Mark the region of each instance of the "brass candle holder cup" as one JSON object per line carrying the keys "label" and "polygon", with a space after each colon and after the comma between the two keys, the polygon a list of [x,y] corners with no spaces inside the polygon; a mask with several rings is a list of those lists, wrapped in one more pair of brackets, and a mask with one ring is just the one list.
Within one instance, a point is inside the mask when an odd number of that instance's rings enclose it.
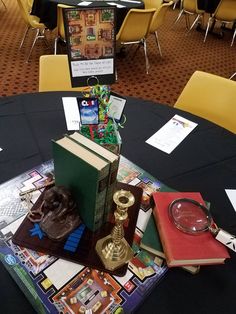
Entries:
{"label": "brass candle holder cup", "polygon": [[133,256],[133,252],[130,246],[127,242],[124,237],[124,230],[123,225],[128,216],[127,209],[134,204],[135,200],[133,194],[129,191],[123,190],[119,190],[114,194],[113,199],[117,207],[114,213],[115,219],[115,225],[112,230],[111,234],[97,241],[96,246],[96,251],[105,267],[107,269],[112,271],[116,269],[129,262]]}

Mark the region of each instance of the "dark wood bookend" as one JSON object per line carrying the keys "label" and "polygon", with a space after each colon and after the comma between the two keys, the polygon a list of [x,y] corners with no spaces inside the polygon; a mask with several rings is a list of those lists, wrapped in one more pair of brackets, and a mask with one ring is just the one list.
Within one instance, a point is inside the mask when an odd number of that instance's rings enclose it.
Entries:
{"label": "dark wood bookend", "polygon": [[[93,268],[120,276],[124,276],[127,270],[128,264],[125,265],[113,271],[106,270],[95,250],[95,247],[98,240],[108,235],[111,231],[114,225],[114,220],[106,223],[98,230],[94,232],[90,231],[84,224],[80,225],[68,235],[68,237],[60,241],[51,240],[41,230],[38,223],[33,223],[26,217],[12,238],[12,242],[17,245],[24,247],[47,254],[61,258]],[[117,190],[123,189],[131,192],[135,198],[135,203],[129,208],[127,221],[124,225],[125,238],[131,247],[132,245],[135,230],[143,191],[140,187],[130,185],[119,182],[117,184]],[[43,192],[33,207],[38,208],[40,207],[43,199]],[[112,205],[115,209],[115,204]]]}

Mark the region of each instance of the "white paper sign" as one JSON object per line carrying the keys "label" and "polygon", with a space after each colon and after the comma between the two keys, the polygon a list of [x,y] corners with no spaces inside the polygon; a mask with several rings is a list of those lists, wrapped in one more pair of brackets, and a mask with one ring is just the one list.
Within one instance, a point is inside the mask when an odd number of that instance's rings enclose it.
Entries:
{"label": "white paper sign", "polygon": [[91,4],[92,2],[87,1],[83,1],[79,3],[76,5],[83,6],[87,6]]}
{"label": "white paper sign", "polygon": [[119,0],[123,2],[136,3],[141,3],[141,1],[131,0]]}
{"label": "white paper sign", "polygon": [[3,150],[0,146],[0,151],[2,151]]}
{"label": "white paper sign", "polygon": [[169,154],[181,143],[184,139],[197,125],[197,124],[178,115],[176,115],[170,120],[160,129],[145,142]]}
{"label": "white paper sign", "polygon": [[73,61],[71,62],[72,74],[73,77],[94,76],[99,75],[113,74],[113,67],[114,61],[113,57],[108,59],[89,60]]}
{"label": "white paper sign", "polygon": [[235,211],[236,211],[236,190],[234,189],[225,189],[225,191],[233,206]]}
{"label": "white paper sign", "polygon": [[80,115],[79,111],[78,104],[76,97],[62,97],[63,106],[64,110],[67,127],[67,130],[79,130],[80,128]]}
{"label": "white paper sign", "polygon": [[108,112],[108,117],[109,117],[116,120],[120,121],[123,111],[126,101],[126,99],[118,97],[119,96],[110,95],[110,96],[109,100],[111,104],[110,105]]}
{"label": "white paper sign", "polygon": [[112,2],[107,2],[108,5],[115,6],[118,8],[123,8],[127,6],[119,4]]}

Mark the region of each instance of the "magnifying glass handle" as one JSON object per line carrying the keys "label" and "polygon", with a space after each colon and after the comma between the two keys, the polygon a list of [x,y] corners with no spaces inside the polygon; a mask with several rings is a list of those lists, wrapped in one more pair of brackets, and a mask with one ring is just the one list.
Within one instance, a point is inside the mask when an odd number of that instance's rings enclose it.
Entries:
{"label": "magnifying glass handle", "polygon": [[230,234],[224,230],[219,228],[217,231],[218,231],[215,237],[217,240],[235,252],[236,252],[236,237],[234,235]]}

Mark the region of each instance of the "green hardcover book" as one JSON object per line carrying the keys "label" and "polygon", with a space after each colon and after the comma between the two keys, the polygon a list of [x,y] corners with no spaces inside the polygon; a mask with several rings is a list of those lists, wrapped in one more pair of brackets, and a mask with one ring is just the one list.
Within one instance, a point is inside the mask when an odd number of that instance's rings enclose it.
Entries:
{"label": "green hardcover book", "polygon": [[107,189],[107,185],[109,177],[110,163],[74,141],[65,136],[64,138],[52,142],[53,144],[53,153],[54,163],[55,181],[56,185],[62,185],[66,187],[71,191],[72,195],[77,203],[78,208],[81,218],[85,224],[91,231],[95,231],[103,224],[103,220],[106,196]]}
{"label": "green hardcover book", "polygon": [[165,258],[164,251],[163,253],[163,248],[161,242],[158,231],[157,230],[153,215],[151,214],[150,218],[148,222],[144,233],[140,244],[140,247],[153,254],[160,257]]}
{"label": "green hardcover book", "polygon": [[[165,259],[165,254],[164,254],[162,245],[156,225],[153,215],[154,214],[151,214],[142,238],[141,240],[140,247],[151,253],[156,256]],[[181,268],[191,273],[191,274],[195,274],[199,272],[200,268],[200,266],[194,266],[188,265],[190,266],[182,266]]]}
{"label": "green hardcover book", "polygon": [[113,195],[116,189],[117,179],[117,175],[119,164],[120,156],[112,152],[106,148],[88,138],[80,133],[76,132],[75,132],[71,135],[68,137],[76,141],[80,144],[83,145],[106,160],[110,162],[109,178],[108,183],[106,197],[104,213],[104,222],[106,222],[110,212],[111,212],[112,208],[113,200]]}

